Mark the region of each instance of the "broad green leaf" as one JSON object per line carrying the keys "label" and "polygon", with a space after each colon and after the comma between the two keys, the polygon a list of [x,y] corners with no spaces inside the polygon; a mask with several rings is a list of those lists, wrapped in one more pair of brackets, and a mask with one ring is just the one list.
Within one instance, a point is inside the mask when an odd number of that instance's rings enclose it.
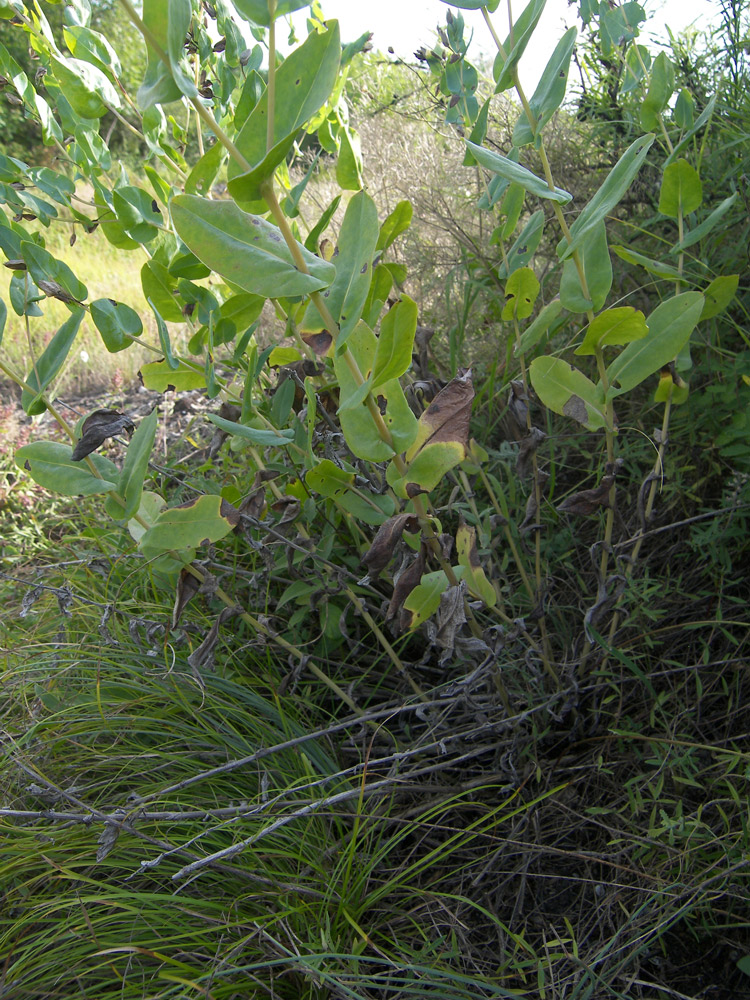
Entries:
{"label": "broad green leaf", "polygon": [[177,234],[199,259],[227,280],[252,293],[272,298],[302,295],[327,287],[335,279],[336,271],[334,265],[319,258],[302,247],[298,247],[309,273],[298,271],[291,253],[278,229],[258,216],[248,215],[230,201],[209,201],[193,195],[179,195],[172,200],[170,207]]}
{"label": "broad green leaf", "polygon": [[395,240],[409,228],[412,219],[413,209],[411,202],[407,200],[401,200],[387,217],[381,226],[375,250],[383,251],[393,244]]}
{"label": "broad green leaf", "polygon": [[163,226],[164,218],[155,201],[148,192],[135,186],[123,185],[114,189],[112,193],[113,207],[119,223],[130,237],[137,242],[142,244],[152,240],[159,235],[159,228]]}
{"label": "broad green leaf", "polygon": [[589,325],[582,343],[575,351],[575,355],[595,355],[597,346],[601,348],[611,345],[624,345],[643,338],[649,333],[644,314],[631,307],[615,307],[600,313]]}
{"label": "broad green leaf", "polygon": [[[475,121],[471,132],[468,138],[471,142],[481,146],[486,138],[488,125],[488,120],[491,103],[491,98],[487,98],[480,110]],[[476,161],[469,150],[467,148],[462,165],[467,167],[476,166]]]}
{"label": "broad green leaf", "polygon": [[700,318],[701,320],[714,317],[724,311],[735,296],[739,281],[739,275],[728,275],[715,278],[704,291],[705,303]]}
{"label": "broad green leaf", "polygon": [[387,312],[381,323],[373,369],[371,377],[374,392],[382,383],[399,378],[407,371],[411,364],[414,339],[418,320],[418,308],[415,302],[406,295]]}
{"label": "broad green leaf", "polygon": [[7,317],[7,308],[4,301],[0,298],[0,346],[2,343],[3,338]]}
{"label": "broad green leaf", "polygon": [[139,547],[148,558],[160,552],[198,547],[206,542],[216,542],[231,532],[239,521],[239,512],[219,495],[204,495],[195,500],[176,508],[166,508],[158,515],[153,526],[148,529],[140,540]]}
{"label": "broad green leaf", "polygon": [[[187,35],[192,16],[190,0],[144,0],[142,17],[145,24],[163,52],[169,56],[171,65],[167,67],[147,41],[148,62],[143,81],[137,93],[138,104],[145,110],[157,104],[166,104],[180,99],[183,95],[183,87],[186,83],[185,74],[179,66],[179,58],[181,53],[177,51],[178,45],[181,50]],[[193,84],[193,96],[197,93]]]}
{"label": "broad green leaf", "polygon": [[156,432],[158,416],[157,410],[153,409],[149,415],[142,420],[130,440],[114,492],[126,502],[124,507],[112,497],[108,497],[105,503],[105,508],[109,516],[116,520],[130,519],[139,509],[143,493],[143,484],[152,450]]}
{"label": "broad green leaf", "polygon": [[107,492],[113,490],[119,474],[116,466],[108,459],[96,453],[89,456],[101,478],[94,475],[86,462],[73,462],[72,457],[72,449],[70,445],[55,442],[43,441],[26,445],[17,450],[15,457],[18,466],[26,469],[36,483],[58,494],[69,496],[83,496]]}
{"label": "broad green leaf", "polygon": [[658,385],[653,397],[654,402],[661,403],[671,400],[672,405],[679,405],[687,401],[689,393],[689,385],[677,374],[674,378],[669,368],[660,370],[660,376]]}
{"label": "broad green leaf", "polygon": [[151,259],[145,263],[141,269],[141,282],[144,298],[152,303],[164,320],[168,322],[184,322],[185,317],[182,312],[182,307],[177,297],[177,281],[169,272],[167,268],[156,259]]}
{"label": "broad green leaf", "polygon": [[659,211],[663,214],[672,218],[682,217],[698,209],[703,201],[702,183],[696,170],[685,159],[679,159],[672,163],[664,170],[660,192]]}
{"label": "broad green leaf", "polygon": [[349,338],[345,351],[334,355],[333,363],[340,390],[340,422],[348,446],[356,456],[364,460],[377,462],[389,460],[395,452],[405,451],[413,441],[417,431],[417,420],[410,408],[399,382],[394,380],[379,385],[377,395],[385,401],[385,411],[382,415],[383,421],[393,440],[393,448],[381,437],[372,414],[363,399],[355,405],[349,405],[349,401],[362,393],[344,353],[348,350],[366,381],[370,379],[377,350],[376,334],[361,320]]}
{"label": "broad green leaf", "polygon": [[491,243],[503,241],[511,237],[515,230],[525,202],[526,192],[522,185],[513,182],[504,195],[499,210],[499,216],[506,219],[496,230],[491,237]]}
{"label": "broad green leaf", "polygon": [[[442,569],[423,575],[420,582],[409,594],[404,601],[403,608],[410,613],[410,617],[404,621],[406,630],[412,631],[428,619],[439,609],[441,595],[450,587],[450,582]],[[460,579],[464,576],[464,567],[457,566],[452,568],[456,577]]]}
{"label": "broad green leaf", "polygon": [[674,90],[675,82],[674,66],[665,52],[660,52],[655,59],[651,69],[647,93],[641,106],[641,126],[649,132],[658,126],[660,115],[665,109]]}
{"label": "broad green leaf", "polygon": [[570,257],[564,261],[560,289],[560,298],[564,307],[571,312],[583,313],[592,309],[597,312],[604,305],[612,285],[613,271],[607,240],[606,227],[603,220],[587,232],[578,249],[578,255],[582,265],[590,298],[585,297],[575,261]]}
{"label": "broad green leaf", "polygon": [[627,49],[624,62],[624,70],[621,87],[622,94],[629,94],[638,88],[643,78],[649,70],[651,63],[651,57],[648,49],[644,46],[633,43]]}
{"label": "broad green leaf", "polygon": [[258,446],[276,446],[281,447],[288,446],[294,438],[294,429],[281,429],[257,428],[225,419],[215,414],[208,414],[208,418],[219,428],[229,434],[240,437]]}
{"label": "broad green leaf", "polygon": [[336,465],[328,459],[324,459],[317,465],[306,473],[305,481],[310,489],[328,498],[336,499],[344,495],[354,483],[355,476],[353,472],[348,472]]}
{"label": "broad green leaf", "polygon": [[[704,304],[704,296],[698,292],[690,291],[679,294],[660,304],[648,317],[647,324],[649,331],[645,337],[629,344],[607,368],[607,376],[611,387],[609,393],[611,398],[630,390],[673,360],[688,341],[693,330],[700,319]],[[614,383],[619,383],[619,388],[614,387]]]}
{"label": "broad green leaf", "polygon": [[259,25],[268,27],[274,19],[284,16],[309,5],[310,0],[276,0],[273,9],[273,15],[271,15],[269,0],[235,0],[235,6],[238,12],[242,17]]}
{"label": "broad green leaf", "polygon": [[684,277],[676,268],[645,256],[625,247],[615,245],[611,248],[621,259],[638,266],[642,267],[647,271],[660,277],[675,281],[683,281]]}
{"label": "broad green leaf", "polygon": [[505,41],[503,48],[505,58],[500,54],[496,57],[493,69],[493,75],[496,82],[495,93],[500,93],[509,89],[513,84],[516,68],[533,34],[545,7],[546,0],[529,0],[525,8],[515,22],[513,26],[513,32]]}
{"label": "broad green leaf", "polygon": [[532,360],[529,370],[533,388],[545,406],[557,413],[574,419],[590,430],[598,430],[606,427],[605,404],[603,394],[599,388],[581,372],[561,359],[547,356]]}
{"label": "broad green leaf", "polygon": [[693,137],[711,119],[718,94],[714,94],[709,100],[702,113],[681,139],[674,147],[671,153],[664,162],[664,169],[677,159],[682,150],[688,145]]}
{"label": "broad green leaf", "polygon": [[543,179],[537,176],[527,169],[509,158],[467,141],[466,145],[479,164],[510,182],[520,184],[526,190],[541,198],[555,201],[561,204],[567,204],[573,196],[567,192],[558,188],[551,189]]}
{"label": "broad green leaf", "polygon": [[622,43],[633,39],[637,36],[639,23],[645,20],[646,16],[642,6],[638,3],[627,0],[620,7],[603,8],[600,18],[600,36],[602,51],[605,57],[610,57],[615,49]]}
{"label": "broad green leaf", "polygon": [[122,351],[130,346],[133,338],[141,335],[143,328],[139,315],[131,307],[107,298],[91,301],[90,309],[91,318],[100,334],[107,350],[111,353]]}
{"label": "broad green leaf", "polygon": [[84,25],[63,25],[63,36],[66,44],[74,57],[91,63],[109,76],[121,76],[122,71],[118,55],[114,49],[102,34]]}
{"label": "broad green leaf", "polygon": [[84,119],[99,119],[107,112],[108,107],[119,108],[121,102],[117,91],[105,73],[94,65],[79,59],[69,58],[61,58],[53,54],[50,57],[50,64],[54,77],[75,114]]}
{"label": "broad green leaf", "polygon": [[[335,321],[339,324],[340,332],[336,345],[339,350],[359,320],[367,297],[372,277],[372,264],[379,232],[377,209],[369,195],[362,190],[349,201],[338,239],[338,252],[333,262],[336,275],[332,284],[323,294],[323,298]],[[302,322],[302,329],[314,331],[324,329],[326,325],[315,305],[311,303]]]}
{"label": "broad green leaf", "polygon": [[555,321],[563,308],[560,299],[556,298],[546,305],[542,309],[530,326],[524,331],[515,350],[516,357],[534,348],[541,338]]}
{"label": "broad green leaf", "polygon": [[128,530],[134,541],[139,542],[149,527],[153,526],[158,516],[166,506],[166,501],[159,495],[150,491],[143,491],[136,515],[128,521]]}
{"label": "broad green leaf", "polygon": [[[99,225],[106,239],[115,247],[123,250],[138,249],[140,244],[127,235],[124,229],[116,219],[112,201],[112,195],[100,184],[94,181],[95,188],[94,197],[95,204],[98,210]],[[81,139],[77,132],[77,142]]]}
{"label": "broad green leaf", "polygon": [[574,249],[578,248],[589,231],[606,217],[622,198],[640,169],[655,138],[652,134],[637,138],[625,152],[594,195],[583,209],[570,228],[571,244],[565,237],[557,244],[557,255],[562,259],[568,257]]}
{"label": "broad green leaf", "polygon": [[204,372],[189,366],[181,361],[177,369],[172,369],[165,360],[149,363],[142,366],[139,373],[145,388],[162,393],[169,390],[180,391],[189,391],[204,388],[206,384]]}
{"label": "broad green leaf", "polygon": [[571,27],[561,38],[547,64],[534,93],[529,102],[530,109],[535,120],[533,126],[523,109],[515,124],[512,139],[513,145],[521,146],[534,142],[547,122],[550,120],[565,98],[570,61],[577,35],[577,28]]}
{"label": "broad green leaf", "polygon": [[540,285],[533,270],[529,268],[522,268],[517,270],[511,275],[506,283],[505,289],[506,301],[502,311],[502,320],[525,319],[531,315],[540,290]]}
{"label": "broad green leaf", "polygon": [[245,204],[262,198],[261,185],[270,178],[291,149],[297,134],[304,124],[328,100],[337,78],[341,51],[338,22],[330,21],[326,32],[312,32],[301,46],[295,49],[279,67],[276,74],[273,138],[269,149],[267,144],[268,92],[264,91],[239,132],[234,144],[251,167],[246,171],[233,159],[228,166],[229,191],[233,198]]}
{"label": "broad green leaf", "polygon": [[26,263],[30,275],[39,287],[44,288],[43,282],[54,282],[73,299],[79,301],[85,300],[89,294],[86,287],[74,274],[67,264],[57,259],[50,253],[34,242],[21,242],[21,254]]}
{"label": "broad green leaf", "polygon": [[38,288],[28,272],[13,272],[8,287],[8,293],[13,311],[20,316],[42,316],[43,312],[36,303],[45,297],[42,291]]}
{"label": "broad green leaf", "polygon": [[678,253],[693,245],[714,229],[725,215],[734,205],[738,199],[738,193],[736,192],[727,198],[701,223],[691,230],[685,233],[683,240],[672,249],[671,253]]}
{"label": "broad green leaf", "polygon": [[505,260],[497,269],[497,277],[502,280],[519,268],[525,267],[534,254],[542,238],[545,219],[544,212],[540,209],[531,216],[507,254],[507,264]]}
{"label": "broad green leaf", "polygon": [[82,308],[76,308],[54,335],[42,354],[36,361],[26,378],[26,382],[30,389],[22,389],[21,403],[25,412],[30,415],[37,415],[46,411],[46,404],[39,397],[47,388],[58,373],[68,355],[78,331],[84,312]]}
{"label": "broad green leaf", "polygon": [[681,128],[686,129],[691,127],[694,121],[694,113],[695,103],[692,93],[687,88],[683,88],[678,96],[675,106],[673,115],[675,123]]}
{"label": "broad green leaf", "polygon": [[363,311],[363,319],[371,329],[375,327],[383,307],[389,296],[393,285],[393,276],[391,271],[382,260],[374,268],[368,296]]}

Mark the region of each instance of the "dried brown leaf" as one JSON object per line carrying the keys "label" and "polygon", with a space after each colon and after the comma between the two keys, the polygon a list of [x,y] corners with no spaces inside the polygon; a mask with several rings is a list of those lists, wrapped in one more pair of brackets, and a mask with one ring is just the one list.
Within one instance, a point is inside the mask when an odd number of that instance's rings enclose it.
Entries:
{"label": "dried brown leaf", "polygon": [[97,449],[107,439],[125,431],[129,437],[135,429],[135,425],[129,416],[115,410],[101,409],[91,413],[82,424],[81,431],[81,436],[74,449],[71,457],[73,461],[80,461]]}
{"label": "dried brown leaf", "polygon": [[418,518],[413,513],[401,513],[390,518],[379,527],[371,546],[362,559],[371,574],[376,575],[386,566],[393,556],[396,547],[404,531],[416,532],[419,528]]}

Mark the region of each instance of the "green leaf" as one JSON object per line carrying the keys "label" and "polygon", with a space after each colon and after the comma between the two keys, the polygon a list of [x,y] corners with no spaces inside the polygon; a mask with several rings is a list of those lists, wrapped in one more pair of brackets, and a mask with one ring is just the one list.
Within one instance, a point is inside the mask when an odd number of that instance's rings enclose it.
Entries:
{"label": "green leaf", "polygon": [[464,569],[464,579],[471,595],[480,598],[488,607],[494,607],[497,603],[497,594],[480,563],[476,547],[476,529],[462,522],[456,534],[456,552],[459,565]]}
{"label": "green leaf", "polygon": [[664,168],[670,165],[677,158],[680,153],[690,142],[693,137],[709,120],[712,115],[718,94],[714,94],[709,100],[706,106],[701,114],[692,126],[685,134],[664,162]]}
{"label": "green leaf", "polygon": [[535,252],[541,240],[545,221],[544,213],[541,209],[532,214],[522,231],[507,254],[507,265],[505,261],[497,268],[497,277],[502,280],[519,268],[525,267]]}
{"label": "green leaf", "polygon": [[452,7],[470,10],[479,10],[485,6],[490,13],[497,9],[500,0],[441,0]]}
{"label": "green leaf", "polygon": [[613,279],[613,270],[607,242],[606,226],[603,220],[587,232],[578,249],[578,253],[583,269],[590,298],[585,298],[576,265],[573,259],[569,258],[564,261],[560,289],[560,298],[564,307],[571,312],[583,313],[592,309],[597,312],[604,304],[611,288]]}
{"label": "green leaf", "polygon": [[[339,324],[340,333],[335,346],[340,349],[359,320],[367,297],[372,277],[372,263],[379,231],[377,209],[369,195],[362,191],[350,199],[338,237],[338,252],[333,261],[336,273],[335,280],[323,294],[323,298],[335,321]],[[325,328],[325,322],[312,302],[305,315],[302,328],[316,331]]]}
{"label": "green leaf", "polygon": [[664,170],[660,192],[659,211],[663,214],[672,218],[683,217],[699,208],[703,201],[702,183],[696,170],[685,159],[679,159],[672,163]]}
{"label": "green leaf", "polygon": [[655,129],[659,123],[659,117],[665,109],[674,90],[675,82],[674,66],[665,52],[660,52],[655,59],[650,73],[648,90],[641,106],[641,126],[648,131]]}
{"label": "green leaf", "polygon": [[533,270],[529,268],[522,268],[515,271],[508,279],[505,288],[506,301],[502,311],[502,320],[525,319],[531,315],[540,290],[540,285]]}
{"label": "green leaf", "polygon": [[674,110],[674,120],[680,129],[685,129],[691,127],[694,120],[694,113],[695,103],[692,93],[687,88],[683,88],[678,96]]}
{"label": "green leaf", "polygon": [[358,135],[347,127],[342,127],[339,133],[339,149],[336,170],[336,179],[339,186],[344,190],[360,191],[363,186],[361,149]]}
{"label": "green leaf", "polygon": [[88,291],[86,287],[74,274],[67,264],[57,259],[50,253],[34,242],[22,242],[20,247],[22,256],[26,263],[29,273],[37,285],[44,288],[43,282],[54,282],[73,299],[78,301],[87,299]]}
{"label": "green leaf", "polygon": [[375,250],[383,251],[393,244],[396,239],[407,230],[411,224],[413,209],[411,202],[407,200],[401,200],[387,217],[381,226]]}
{"label": "green leaf", "polygon": [[268,27],[274,19],[281,17],[309,5],[310,0],[276,0],[272,17],[269,8],[269,0],[235,0],[235,6],[238,12],[242,17],[259,25]]}
{"label": "green leaf", "polygon": [[113,206],[111,193],[106,190],[102,185],[94,181],[95,188],[94,199],[98,211],[99,225],[106,239],[116,248],[126,250],[139,248],[140,244],[128,236],[122,226],[117,222]]}
{"label": "green leaf", "polygon": [[169,390],[180,391],[189,391],[205,388],[206,383],[204,372],[180,362],[178,368],[174,369],[170,367],[166,360],[144,364],[139,373],[145,388],[162,393]]}
{"label": "green leaf", "polygon": [[[417,420],[409,406],[400,383],[396,379],[380,384],[377,394],[385,403],[384,422],[392,437],[394,448],[390,447],[380,435],[372,415],[362,397],[362,401],[350,406],[351,399],[358,399],[362,392],[347,362],[344,352],[334,355],[333,363],[340,390],[340,423],[348,446],[357,457],[374,462],[387,461],[396,452],[406,451],[416,435]],[[366,381],[370,378],[377,350],[377,341],[374,332],[361,320],[349,338],[345,350],[350,351]]]}
{"label": "green leaf", "polygon": [[77,307],[54,335],[26,378],[26,382],[30,389],[22,389],[21,403],[25,412],[30,415],[37,415],[46,411],[46,405],[40,398],[60,370],[72,346],[85,311]]}
{"label": "green leaf", "polygon": [[169,369],[174,371],[180,368],[180,363],[174,356],[172,352],[169,331],[159,311],[150,298],[147,301],[153,312],[156,321],[160,344],[164,359]]}
{"label": "green leaf", "polygon": [[[144,0],[142,19],[162,51],[170,57],[170,66],[165,65],[147,40],[148,62],[143,81],[137,93],[137,100],[141,108],[145,110],[157,104],[164,104],[178,100],[185,94],[194,97],[198,91],[179,66],[179,60],[190,25],[192,15],[190,0]],[[192,88],[192,95],[187,91]]]}
{"label": "green leaf", "polygon": [[355,473],[345,471],[328,459],[324,459],[306,473],[305,481],[309,488],[327,498],[335,499],[343,496],[354,483]]}
{"label": "green leaf", "polygon": [[567,204],[573,197],[568,192],[558,188],[550,189],[545,180],[537,176],[527,169],[509,158],[495,153],[483,147],[467,141],[466,145],[479,164],[512,183],[518,183],[526,190],[541,198],[555,201],[561,204]]}
{"label": "green leaf", "polygon": [[91,318],[100,334],[107,350],[111,353],[116,353],[130,347],[133,338],[141,335],[143,328],[139,315],[131,307],[107,298],[91,301],[90,308]]}
{"label": "green leaf", "polygon": [[216,542],[231,532],[239,521],[239,512],[219,495],[204,495],[180,507],[163,509],[157,517],[153,526],[148,529],[140,540],[139,546],[148,559],[159,552],[198,547],[206,542]]}
{"label": "green leaf", "polygon": [[609,345],[624,345],[647,336],[648,328],[643,313],[631,307],[615,307],[600,313],[589,325],[582,344],[575,351],[575,355],[595,355],[597,347],[602,348]]}
{"label": "green leaf", "polygon": [[705,303],[700,318],[702,320],[714,317],[724,311],[735,296],[739,281],[739,275],[730,275],[716,277],[704,291]]}
{"label": "green leaf", "polygon": [[114,491],[126,502],[124,507],[112,497],[108,497],[105,503],[105,508],[109,516],[116,520],[129,519],[139,510],[143,493],[143,484],[152,450],[157,427],[158,413],[154,408],[149,415],[142,420],[131,438]]}
{"label": "green leaf", "polygon": [[110,77],[114,74],[117,78],[122,75],[122,70],[118,55],[114,49],[103,35],[84,25],[63,25],[63,36],[66,44],[74,57],[92,63]]}
{"label": "green leaf", "polygon": [[[506,240],[512,235],[516,228],[525,202],[526,192],[522,185],[513,182],[504,195],[499,210],[499,217],[506,219],[496,231],[500,240]],[[491,240],[492,244],[496,241],[494,232]]]}
{"label": "green leaf", "polygon": [[51,71],[75,114],[84,119],[99,119],[107,112],[108,107],[119,108],[121,103],[118,93],[104,72],[90,63],[75,58],[61,58],[51,53],[50,60]]}
{"label": "green leaf", "polygon": [[701,223],[684,235],[683,240],[672,249],[671,253],[678,253],[693,245],[714,229],[729,210],[735,204],[739,197],[737,191],[727,198]]}
{"label": "green leaf", "polygon": [[253,427],[231,421],[214,414],[208,414],[209,420],[226,433],[240,437],[258,446],[273,446],[284,447],[289,445],[294,438],[294,429],[279,430]]}
{"label": "green leaf", "polygon": [[306,274],[298,270],[279,229],[257,216],[248,215],[230,201],[209,201],[193,195],[180,195],[171,200],[171,213],[178,235],[199,259],[227,280],[252,293],[272,298],[302,295],[327,287],[336,277],[336,267],[298,246],[310,273]]}
{"label": "green leaf", "polygon": [[342,198],[340,194],[334,198],[330,204],[324,211],[319,220],[310,231],[304,242],[305,249],[312,253],[317,254],[319,239],[325,231],[336,211]]}
{"label": "green leaf", "polygon": [[566,31],[558,43],[546,66],[533,95],[529,102],[530,109],[535,119],[535,127],[532,126],[524,109],[515,123],[512,140],[514,146],[522,146],[532,142],[538,137],[545,124],[550,120],[565,98],[570,61],[577,35],[577,29],[573,27]]}
{"label": "green leaf", "polygon": [[0,298],[0,346],[2,343],[3,338],[7,317],[7,308],[4,301]]}
{"label": "green leaf", "polygon": [[493,75],[496,82],[495,93],[500,93],[512,87],[516,68],[532,36],[546,4],[546,0],[529,0],[525,8],[515,22],[513,26],[513,32],[505,41],[503,48],[506,58],[499,54],[496,58],[493,68]]}
{"label": "green leaf", "polygon": [[235,141],[238,150],[251,166],[246,171],[233,159],[228,166],[229,192],[235,200],[245,204],[262,198],[261,185],[272,176],[276,168],[285,158],[302,126],[325,104],[335,84],[338,72],[341,50],[338,22],[330,21],[326,32],[312,32],[301,46],[292,51],[276,71],[273,138],[269,148],[267,144],[268,94],[265,90],[242,127]]}
{"label": "green leaf", "polygon": [[164,218],[155,200],[148,192],[135,186],[123,185],[114,189],[112,193],[113,206],[118,222],[132,239],[141,244],[152,240],[159,235],[159,229],[163,226]]}
{"label": "green leaf", "polygon": [[533,388],[545,406],[557,413],[574,419],[590,430],[598,430],[606,427],[605,402],[601,390],[581,372],[561,359],[546,356],[532,360],[529,370]]}
{"label": "green leaf", "polygon": [[163,319],[169,322],[185,322],[180,303],[176,296],[177,292],[177,281],[169,272],[167,268],[156,259],[151,259],[145,263],[141,269],[141,281],[144,298],[152,303]]}
{"label": "green leaf", "polygon": [[571,244],[565,237],[558,243],[557,254],[559,258],[564,259],[580,246],[588,232],[605,218],[623,197],[640,169],[655,138],[650,134],[637,138],[625,152],[608,175],[603,183],[581,212],[570,228]]}
{"label": "green leaf", "polygon": [[530,326],[524,331],[515,350],[516,357],[534,348],[559,315],[563,307],[560,298],[555,298],[542,309]]}
{"label": "green leaf", "polygon": [[[405,629],[412,631],[429,618],[438,610],[442,594],[449,588],[450,582],[442,569],[423,575],[420,582],[408,595],[404,601],[403,608],[410,613],[410,617],[405,622]],[[464,567],[453,567],[455,576],[461,579],[464,574]]]}
{"label": "green leaf", "polygon": [[[700,319],[704,304],[704,297],[700,292],[689,291],[675,296],[660,304],[649,316],[647,322],[649,331],[647,336],[628,345],[607,369],[607,376],[611,386],[609,396],[614,397],[633,388],[673,360],[688,341],[693,330]],[[619,383],[619,389],[614,387],[614,382]]]}
{"label": "green leaf", "polygon": [[382,320],[371,379],[374,392],[381,384],[401,377],[411,365],[414,340],[418,319],[418,306],[409,296],[403,296],[388,312]]}
{"label": "green leaf", "polygon": [[645,270],[662,278],[678,281],[684,279],[683,275],[675,268],[661,262],[654,260],[623,246],[614,245],[611,249],[622,259],[633,264],[644,268]]}
{"label": "green leaf", "polygon": [[68,445],[56,442],[44,441],[26,445],[17,450],[15,457],[18,466],[27,469],[33,480],[40,485],[59,494],[69,496],[83,496],[107,492],[113,490],[118,477],[118,471],[113,462],[103,456],[94,453],[89,457],[102,478],[95,476],[86,463],[72,461],[72,448]]}

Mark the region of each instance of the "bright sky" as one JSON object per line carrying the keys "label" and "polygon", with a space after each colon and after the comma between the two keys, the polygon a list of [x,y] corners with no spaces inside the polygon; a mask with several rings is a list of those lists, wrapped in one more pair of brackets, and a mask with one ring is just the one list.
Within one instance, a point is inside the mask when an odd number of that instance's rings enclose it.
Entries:
{"label": "bright sky", "polygon": [[[444,24],[449,5],[437,0],[321,0],[325,17],[339,19],[343,42],[353,41],[366,31],[374,31],[374,47],[384,52],[391,46],[398,57],[411,58],[414,51],[422,45],[430,46],[436,39],[435,28],[438,23]],[[548,0],[534,39],[520,65],[520,76],[525,88],[533,89],[556,43],[566,27],[574,24],[578,3],[569,7],[568,0]],[[718,0],[640,0],[649,18],[641,37],[653,34],[666,41],[665,23],[676,33],[693,23],[698,27],[705,28],[718,22],[720,7]],[[480,11],[461,10],[467,26],[466,36],[475,29],[471,52],[481,52],[493,59],[496,50]],[[498,33],[503,40],[507,35],[506,2],[502,1],[492,18]],[[512,7],[515,19],[526,5],[524,0],[514,0]],[[294,17],[301,26],[306,15],[304,10]]]}

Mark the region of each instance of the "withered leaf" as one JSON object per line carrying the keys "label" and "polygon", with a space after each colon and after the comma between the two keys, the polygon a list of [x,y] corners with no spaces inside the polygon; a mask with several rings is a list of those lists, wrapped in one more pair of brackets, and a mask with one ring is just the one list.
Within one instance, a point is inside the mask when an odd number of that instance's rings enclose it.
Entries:
{"label": "withered leaf", "polygon": [[557,506],[557,511],[581,516],[593,515],[599,507],[609,508],[610,504],[610,491],[614,481],[614,476],[604,476],[598,487],[580,491],[566,498],[562,503]]}
{"label": "withered leaf", "polygon": [[413,560],[396,575],[394,589],[386,614],[386,621],[392,620],[398,613],[402,612],[400,627],[403,632],[408,626],[408,621],[411,617],[411,612],[403,612],[403,606],[404,602],[413,589],[420,583],[425,567],[425,559],[424,548],[423,546]]}
{"label": "withered leaf", "polygon": [[386,566],[393,556],[396,547],[404,531],[416,532],[419,528],[417,517],[411,513],[401,513],[390,518],[380,525],[370,548],[362,558],[370,573],[377,574]]}
{"label": "withered leaf", "polygon": [[54,281],[42,279],[37,282],[39,288],[49,297],[53,297],[67,304],[75,302],[79,305],[84,304],[71,295],[58,283]]}
{"label": "withered leaf", "polygon": [[116,845],[121,829],[120,823],[125,819],[125,811],[122,809],[116,809],[104,827],[97,841],[97,849],[96,860],[99,864],[106,858]]}
{"label": "withered leaf", "polygon": [[420,418],[420,423],[428,430],[428,435],[422,446],[432,443],[457,442],[468,448],[469,428],[474,393],[470,369],[460,369],[458,373],[435,397]]}
{"label": "withered leaf", "polygon": [[81,431],[81,436],[74,449],[71,457],[73,461],[80,461],[101,446],[106,439],[117,435],[124,431],[130,436],[135,429],[135,425],[129,416],[115,410],[101,409],[91,413],[82,424]]}
{"label": "withered leaf", "polygon": [[201,584],[199,579],[189,572],[187,568],[183,568],[178,579],[176,589],[176,597],[172,615],[171,624],[172,629],[176,628],[189,601],[193,598],[200,588]]}
{"label": "withered leaf", "polygon": [[440,666],[444,665],[454,652],[458,635],[462,627],[466,623],[465,602],[467,591],[466,582],[462,580],[455,586],[450,587],[441,595],[439,607],[434,620],[426,623],[427,634],[431,644],[437,646],[443,651],[439,660]]}
{"label": "withered leaf", "polygon": [[201,644],[188,656],[187,661],[191,668],[194,676],[199,682],[203,686],[199,673],[200,669],[204,668],[212,670],[215,656],[215,649],[218,642],[220,626],[228,619],[242,613],[240,607],[224,607]]}
{"label": "withered leaf", "polygon": [[516,466],[516,471],[520,479],[526,478],[530,470],[531,460],[541,442],[545,439],[546,435],[543,431],[533,426],[521,441]]}
{"label": "withered leaf", "polygon": [[508,401],[508,407],[509,411],[519,428],[526,430],[527,426],[528,406],[528,395],[521,380],[513,380],[510,384],[510,389]]}
{"label": "withered leaf", "polygon": [[321,332],[308,334],[302,334],[302,340],[312,349],[316,356],[321,357],[325,356],[328,352],[333,342],[332,336],[326,330]]}

